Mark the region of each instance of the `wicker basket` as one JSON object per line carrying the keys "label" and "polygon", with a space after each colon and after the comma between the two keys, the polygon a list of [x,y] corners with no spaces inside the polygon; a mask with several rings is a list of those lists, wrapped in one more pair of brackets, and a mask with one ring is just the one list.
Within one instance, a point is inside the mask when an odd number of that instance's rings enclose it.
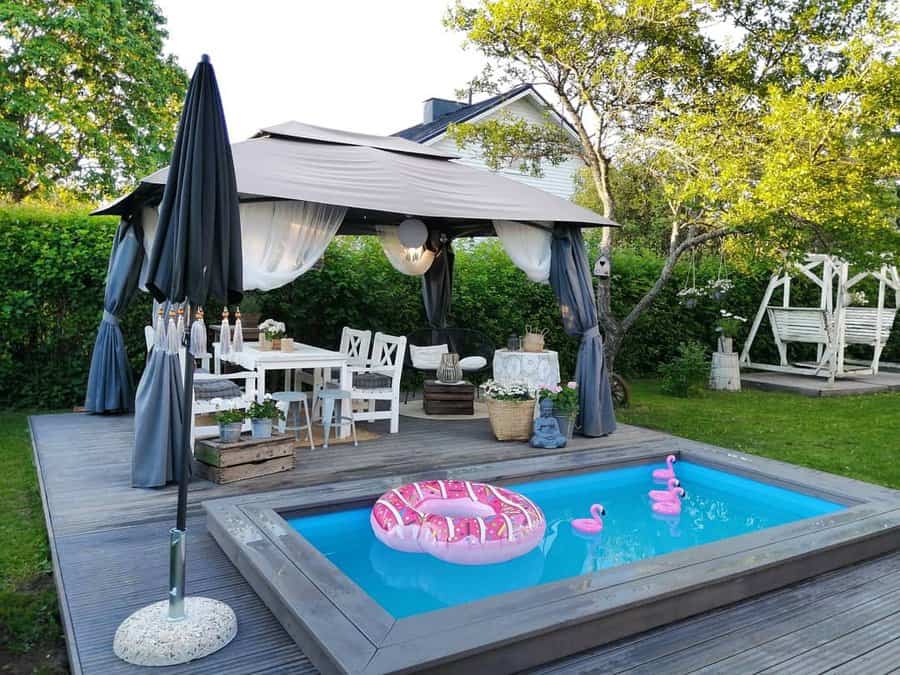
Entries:
{"label": "wicker basket", "polygon": [[496,438],[501,441],[508,440],[528,440],[531,436],[533,425],[535,400],[513,401],[486,398],[491,428]]}

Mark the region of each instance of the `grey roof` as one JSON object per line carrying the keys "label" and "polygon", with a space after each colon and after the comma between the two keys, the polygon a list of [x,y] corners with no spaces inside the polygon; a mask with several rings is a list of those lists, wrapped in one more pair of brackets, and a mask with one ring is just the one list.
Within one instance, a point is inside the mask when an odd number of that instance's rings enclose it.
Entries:
{"label": "grey roof", "polygon": [[[554,109],[531,84],[521,84],[507,91],[482,101],[465,106],[444,115],[429,123],[423,123],[404,129],[392,135],[419,143],[423,143],[444,133],[450,124],[465,122],[497,106],[527,90],[531,90],[550,110]],[[561,116],[559,116],[563,123],[574,132],[570,123]]]}
{"label": "grey roof", "polygon": [[[556,222],[591,227],[616,225],[611,220],[559,197],[492,172],[451,161],[452,156],[399,138],[362,135],[290,122],[265,129],[249,140],[232,144],[237,186],[242,201],[290,199],[345,206],[350,209],[340,232],[344,234],[369,233],[379,224],[398,223],[410,214],[457,232],[491,232],[491,220],[509,220],[535,223]],[[162,169],[143,179],[136,190],[94,213],[131,215],[143,204],[158,202],[166,181],[167,169]]]}
{"label": "grey roof", "polygon": [[265,136],[322,142],[343,145],[351,145],[369,147],[407,154],[428,156],[449,159],[459,158],[457,155],[392,136],[379,136],[326,128],[294,121],[290,121],[263,128],[255,134],[254,138]]}

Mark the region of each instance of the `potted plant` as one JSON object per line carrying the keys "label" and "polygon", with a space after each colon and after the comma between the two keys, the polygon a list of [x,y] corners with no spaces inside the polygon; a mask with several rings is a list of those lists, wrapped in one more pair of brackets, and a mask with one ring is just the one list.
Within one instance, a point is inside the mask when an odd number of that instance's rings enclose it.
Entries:
{"label": "potted plant", "polygon": [[571,381],[564,385],[559,384],[541,388],[538,394],[538,400],[550,400],[553,404],[553,415],[556,419],[561,433],[570,440],[573,436],[578,409],[578,391],[576,382]]}
{"label": "potted plant", "polygon": [[268,319],[257,326],[260,333],[260,350],[267,350],[272,349],[281,350],[281,340],[285,337],[286,331],[285,323],[272,319]]}
{"label": "potted plant", "polygon": [[736,315],[724,309],[720,309],[719,316],[716,322],[716,330],[719,334],[718,343],[718,351],[722,353],[731,353],[733,350],[733,340],[738,335],[741,325],[747,321],[746,318]]}
{"label": "potted plant", "polygon": [[489,380],[480,387],[486,399],[491,427],[495,437],[499,440],[526,440],[530,438],[533,424],[535,401],[534,393],[528,385],[517,383],[508,384]]}
{"label": "potted plant", "polygon": [[229,410],[224,410],[215,414],[215,419],[219,426],[219,440],[224,443],[232,443],[240,440],[241,433],[244,420],[247,416],[246,411],[239,409],[233,409]]}
{"label": "potted plant", "polygon": [[276,402],[268,393],[262,403],[253,401],[248,408],[247,413],[251,420],[251,430],[253,438],[267,438],[271,437],[272,431],[272,422],[283,418],[284,414],[277,406]]}
{"label": "potted plant", "polygon": [[697,305],[700,298],[705,297],[705,292],[703,289],[693,286],[682,288],[677,294],[679,300],[685,307],[689,309],[693,308]]}

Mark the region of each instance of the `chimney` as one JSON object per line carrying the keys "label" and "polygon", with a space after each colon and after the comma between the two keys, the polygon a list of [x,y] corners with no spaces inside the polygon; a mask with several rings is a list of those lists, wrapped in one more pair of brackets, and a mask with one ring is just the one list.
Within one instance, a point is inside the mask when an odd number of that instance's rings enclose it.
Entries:
{"label": "chimney", "polygon": [[423,122],[427,124],[445,115],[456,111],[467,106],[465,102],[436,98],[429,98],[424,103]]}

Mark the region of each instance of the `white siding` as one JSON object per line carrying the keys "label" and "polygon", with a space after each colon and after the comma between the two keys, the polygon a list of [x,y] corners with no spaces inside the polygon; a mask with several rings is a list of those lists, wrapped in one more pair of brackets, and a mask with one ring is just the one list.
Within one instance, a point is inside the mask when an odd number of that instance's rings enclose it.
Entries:
{"label": "white siding", "polygon": [[[574,157],[556,166],[546,161],[542,167],[543,174],[538,177],[522,173],[515,167],[499,169],[500,174],[544,190],[569,200],[575,192],[575,174],[584,165],[580,158]],[[481,120],[500,118],[506,112],[533,123],[540,123],[544,121],[543,110],[535,105],[530,97],[525,97],[493,111]],[[459,155],[461,163],[487,169],[479,147],[475,145],[469,145],[461,150],[457,147],[455,141],[444,135],[433,141],[428,143],[436,148]]]}

